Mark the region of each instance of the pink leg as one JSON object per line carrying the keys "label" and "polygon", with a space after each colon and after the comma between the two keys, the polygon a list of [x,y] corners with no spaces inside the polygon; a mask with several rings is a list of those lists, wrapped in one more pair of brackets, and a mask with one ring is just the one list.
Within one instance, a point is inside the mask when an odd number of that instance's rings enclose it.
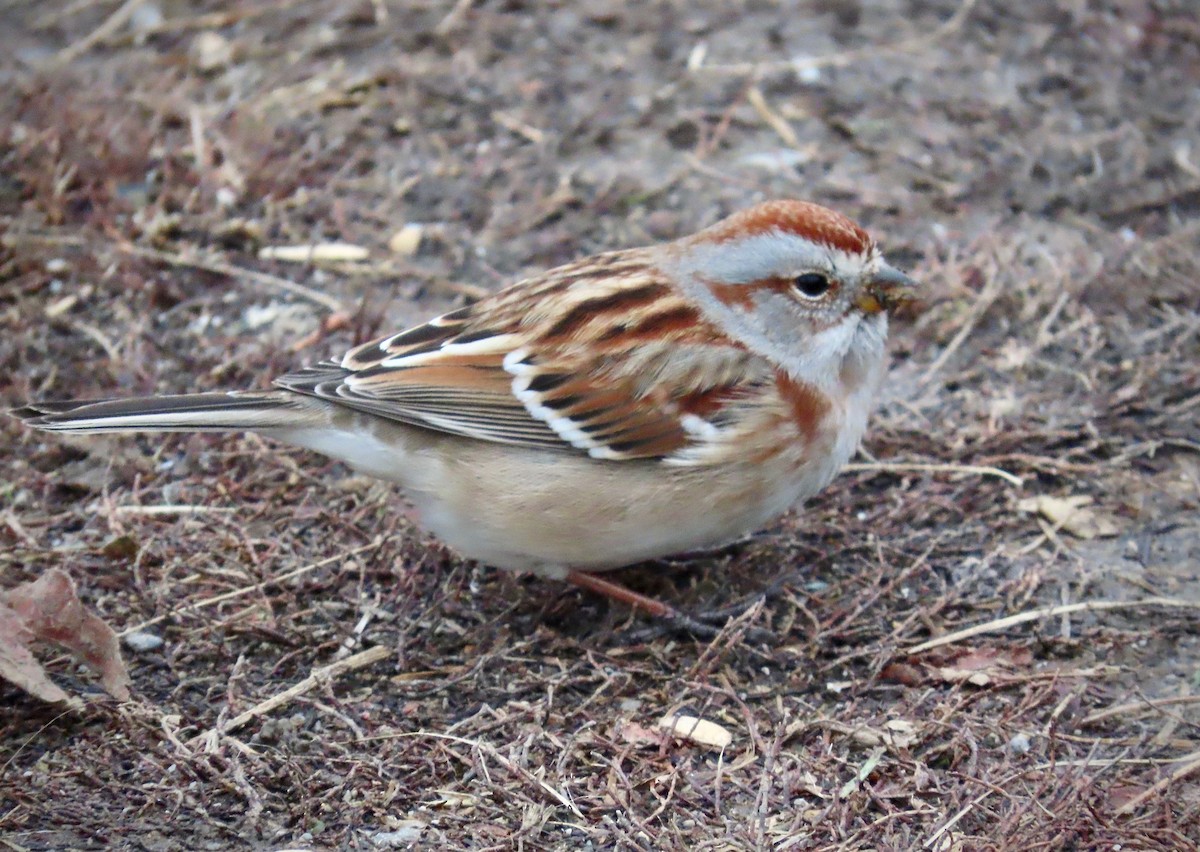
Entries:
{"label": "pink leg", "polygon": [[580,571],[570,571],[565,580],[578,587],[602,595],[637,610],[640,610],[656,618],[676,619],[680,615],[674,608],[662,602],[636,592],[615,582],[604,579],[594,574]]}

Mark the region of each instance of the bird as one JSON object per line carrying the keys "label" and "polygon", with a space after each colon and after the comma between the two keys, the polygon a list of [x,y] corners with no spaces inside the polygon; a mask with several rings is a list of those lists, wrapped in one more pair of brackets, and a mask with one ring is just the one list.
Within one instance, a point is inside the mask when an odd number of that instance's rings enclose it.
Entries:
{"label": "bird", "polygon": [[605,571],[672,555],[718,547],[755,532],[825,488],[858,449],[885,375],[888,313],[917,297],[918,283],[885,260],[872,236],[846,216],[813,202],[785,199],[759,203],[676,241],[597,254],[527,277],[456,310],[276,378],[271,388],[92,401],[32,402],[10,413],[36,429],[74,433],[248,431],[337,459],[370,476],[399,484],[425,528],[460,555],[496,567],[564,580],[663,619],[681,615],[675,607],[601,576]]}

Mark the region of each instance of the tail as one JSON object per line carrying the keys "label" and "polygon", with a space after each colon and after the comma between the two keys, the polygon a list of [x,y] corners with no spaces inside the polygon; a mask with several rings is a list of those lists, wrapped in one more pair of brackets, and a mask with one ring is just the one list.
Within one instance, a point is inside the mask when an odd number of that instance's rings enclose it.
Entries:
{"label": "tail", "polygon": [[163,431],[174,432],[282,429],[328,424],[328,415],[304,396],[284,391],[206,393],[96,401],[71,401],[34,403],[8,412],[33,427],[49,431],[72,432],[90,432]]}

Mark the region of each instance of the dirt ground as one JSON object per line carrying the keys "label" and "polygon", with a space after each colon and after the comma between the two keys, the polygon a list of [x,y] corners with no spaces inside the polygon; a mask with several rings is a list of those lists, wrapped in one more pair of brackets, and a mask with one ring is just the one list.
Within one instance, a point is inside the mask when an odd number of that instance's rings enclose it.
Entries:
{"label": "dirt ground", "polygon": [[[42,703],[0,683],[0,847],[11,849],[970,849],[1200,849],[1200,30],[1194,0],[839,0],[623,3],[433,2],[0,2],[0,407],[28,400],[266,386],[274,375],[454,307],[520,276],[595,251],[673,239],[763,197],[806,197],[858,218],[930,291],[926,308],[894,324],[892,374],[859,463],[810,504],[751,540],[706,557],[620,571],[622,581],[692,613],[742,605],[715,640],[658,634],[646,620],[564,586],[464,563],[406,523],[396,492],[324,459],[243,436],[59,438],[0,417],[0,588],[63,567],[88,605],[124,634],[135,699],[120,705],[65,656],[42,652],[55,682],[87,700],[81,713]],[[294,264],[259,256],[262,247],[333,242],[367,248],[363,259]],[[694,714],[731,734],[723,750],[660,729],[660,718]],[[1091,500],[1074,515],[1045,498]]]}

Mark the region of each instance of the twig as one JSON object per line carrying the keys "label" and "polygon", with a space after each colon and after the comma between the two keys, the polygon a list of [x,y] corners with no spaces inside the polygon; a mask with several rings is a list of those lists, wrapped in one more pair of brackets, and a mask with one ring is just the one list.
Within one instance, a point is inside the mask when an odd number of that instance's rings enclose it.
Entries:
{"label": "twig", "polygon": [[[1153,767],[1170,765],[1193,760],[1199,753],[1190,753],[1179,757],[1163,758],[1113,758],[1107,759],[1087,758],[1072,760],[1058,760],[1041,763],[1026,771],[1035,772],[1065,768],[1107,768],[1113,766],[1149,766]],[[1137,739],[1119,740],[1097,739],[1092,742],[1098,742],[1131,745],[1142,741]],[[1085,742],[1089,741],[1082,738],[1073,738],[1074,742]],[[1184,740],[1190,744],[1194,741]]]}
{"label": "twig", "polygon": [[[245,278],[271,289],[290,293],[316,303],[334,312],[345,311],[343,304],[334,297],[284,278],[218,261],[211,261],[186,257],[180,254],[160,251],[122,242],[111,244],[110,247],[123,254],[164,263],[172,266],[192,268],[234,278]],[[9,234],[4,235],[0,243],[10,247],[25,243],[36,243],[58,246],[73,246],[89,250],[90,244],[81,237],[52,234]]]}
{"label": "twig", "polygon": [[146,0],[128,0],[86,37],[69,45],[57,53],[54,60],[58,65],[65,65],[85,53],[97,44],[113,35],[132,18],[137,10]]}
{"label": "twig", "polygon": [[761,118],[781,139],[788,146],[798,149],[802,146],[795,132],[787,121],[771,108],[759,86],[751,86],[747,91],[747,100]]}
{"label": "twig", "polygon": [[124,244],[118,244],[117,248],[124,253],[165,263],[170,265],[188,267],[236,278],[246,278],[269,288],[285,291],[312,301],[336,312],[346,310],[340,301],[321,292],[280,277],[217,261],[208,261],[188,258],[180,255]]}
{"label": "twig", "polygon": [[972,810],[976,807],[985,799],[993,793],[993,789],[987,789],[981,794],[969,802],[927,838],[922,847],[927,849],[932,847],[941,835],[948,831]]}
{"label": "twig", "polygon": [[[76,708],[70,708],[52,717],[27,737],[20,744],[0,767],[0,778],[4,777],[25,748],[45,731],[61,719],[69,715]],[[1,824],[4,819],[0,819]]]}
{"label": "twig", "polygon": [[118,635],[123,637],[131,633],[139,631],[176,616],[213,606],[219,603],[261,590],[268,586],[285,582],[337,561],[342,560],[381,546],[384,540],[380,536],[370,543],[343,553],[339,553],[316,562],[303,566],[281,575],[271,577],[259,583],[237,589],[177,608],[166,614],[155,617],[121,631]]}
{"label": "twig", "polygon": [[1064,614],[1088,611],[1104,611],[1150,607],[1164,607],[1200,610],[1200,601],[1189,601],[1173,598],[1153,597],[1138,601],[1127,602],[1119,601],[1094,601],[1048,607],[1017,614],[961,630],[922,643],[905,650],[907,655],[915,655],[982,634],[1000,632],[1010,627],[1027,622],[1055,617]]}
{"label": "twig", "polygon": [[38,540],[27,531],[12,509],[7,509],[3,515],[3,519],[6,525],[14,534],[28,545],[36,548],[39,544]]}
{"label": "twig", "polygon": [[[239,23],[244,23],[256,17],[279,10],[281,4],[277,0],[254,7],[199,15],[191,17],[171,18],[138,27],[136,33],[130,33],[117,37],[115,32],[102,34],[100,40],[120,44],[132,41],[135,35],[142,37],[171,33],[182,33],[198,29],[217,30]],[[34,21],[33,29],[41,30],[53,25],[62,17],[78,13],[80,9],[94,4],[95,0],[77,0],[65,9],[58,9]]]}
{"label": "twig", "polygon": [[547,793],[556,801],[577,816],[582,817],[584,813],[566,795],[549,784],[511,761],[489,744],[452,735],[425,731],[395,734],[394,738],[427,737],[446,740],[477,748],[500,763],[511,772],[538,786]]}
{"label": "twig", "polygon": [[349,328],[354,318],[351,314],[344,312],[334,312],[322,319],[317,328],[293,344],[290,350],[294,353],[298,353],[304,349],[317,343],[326,335],[332,332]]}
{"label": "twig", "polygon": [[274,695],[235,717],[221,724],[219,728],[193,737],[191,742],[217,734],[225,734],[243,726],[254,719],[289,703],[296,698],[329,681],[347,672],[359,669],[380,661],[392,655],[393,649],[386,646],[376,646],[314,670],[311,675],[283,691]]}
{"label": "twig", "polygon": [[1144,802],[1175,782],[1180,780],[1200,769],[1200,752],[1195,752],[1183,758],[1187,762],[1118,808],[1115,813],[1120,816],[1130,813]]}
{"label": "twig", "polygon": [[100,346],[111,361],[119,364],[122,360],[120,353],[116,345],[98,328],[90,324],[76,320],[69,321],[70,327],[87,337]]}
{"label": "twig", "polygon": [[907,463],[873,462],[871,463],[853,463],[845,465],[843,470],[848,472],[863,471],[894,472],[892,471],[939,472],[973,474],[998,477],[1019,488],[1023,486],[1023,479],[1002,469],[988,466],[927,463]]}
{"label": "twig", "polygon": [[163,516],[232,513],[240,511],[237,507],[227,507],[175,504],[145,506],[139,505],[114,506],[112,511],[116,514],[143,516]]}
{"label": "twig", "polygon": [[890,44],[874,45],[819,57],[794,57],[788,60],[770,62],[740,63],[717,65],[700,65],[694,70],[733,75],[750,75],[759,76],[765,72],[775,70],[790,70],[795,72],[826,67],[842,67],[857,61],[889,53],[918,52],[951,34],[960,28],[975,6],[978,0],[965,0],[952,16],[930,33]]}
{"label": "twig", "polygon": [[976,300],[969,315],[961,327],[945,348],[924,372],[918,384],[919,389],[924,390],[935,376],[964,343],[982,317],[1000,295],[1002,291],[998,276],[993,276],[987,283]]}
{"label": "twig", "polygon": [[1149,712],[1165,706],[1180,704],[1200,703],[1200,695],[1186,695],[1156,699],[1145,699],[1135,702],[1118,705],[1094,712],[1085,717],[1077,724],[1081,726],[1088,725],[1110,718],[1132,712],[1138,711]]}
{"label": "twig", "polygon": [[[57,6],[43,13],[31,21],[28,26],[33,31],[44,31],[53,27],[60,26],[65,19],[79,15],[84,10],[97,4],[95,0],[74,0],[64,6]],[[30,5],[24,0],[5,0],[0,7],[0,12],[23,5]]]}
{"label": "twig", "polygon": [[542,145],[545,140],[545,132],[501,111],[497,110],[492,112],[491,117],[499,125],[536,145]]}
{"label": "twig", "polygon": [[443,38],[449,34],[459,23],[469,9],[471,5],[472,0],[456,0],[453,7],[434,28],[434,32],[439,38]]}

